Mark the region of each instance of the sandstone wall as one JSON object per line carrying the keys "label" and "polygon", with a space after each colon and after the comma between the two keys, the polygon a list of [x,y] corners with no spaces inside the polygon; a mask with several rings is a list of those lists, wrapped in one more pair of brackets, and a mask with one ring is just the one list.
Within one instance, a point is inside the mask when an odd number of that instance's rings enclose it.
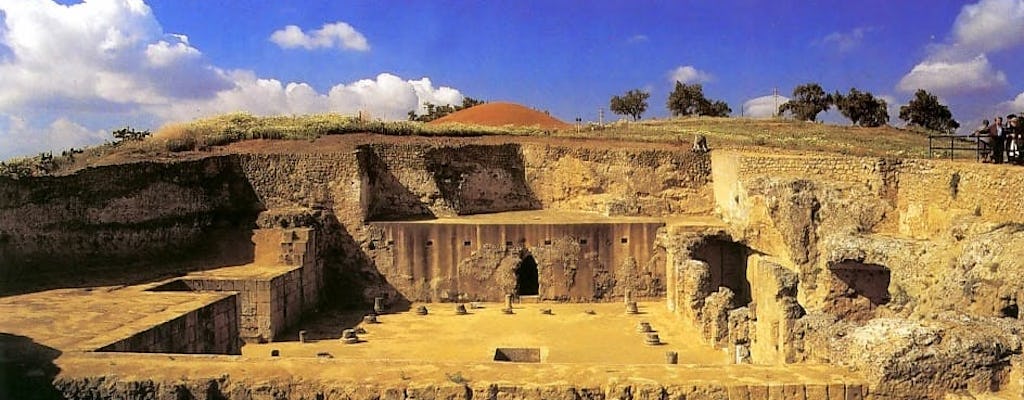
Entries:
{"label": "sandstone wall", "polygon": [[661,296],[664,292],[662,261],[655,252],[654,242],[662,223],[549,223],[511,224],[465,223],[408,223],[395,222],[371,224],[380,230],[379,239],[372,241],[370,252],[380,270],[392,284],[411,301],[452,301],[457,299],[503,301],[505,294],[514,293],[516,283],[515,270],[525,257],[534,257],[539,275],[539,294],[542,299],[557,300],[599,300],[621,295],[628,286],[638,296],[650,297]]}
{"label": "sandstone wall", "polygon": [[396,145],[375,144],[360,146],[357,151],[364,184],[362,201],[367,220],[389,220],[436,216],[446,216],[505,211],[536,209],[540,206],[524,180],[524,161],[519,145],[509,144],[488,146],[468,145],[449,147],[422,145]]}
{"label": "sandstone wall", "polygon": [[[92,168],[67,176],[25,178],[15,180],[0,176],[0,292],[14,291],[33,284],[47,286],[49,282],[67,279],[69,274],[81,277],[102,275],[104,270],[121,269],[125,265],[158,260],[168,264],[189,258],[198,253],[217,254],[207,262],[223,265],[251,260],[251,244],[243,243],[241,249],[223,249],[216,246],[217,241],[238,237],[233,233],[247,231],[260,206],[249,183],[239,172],[239,164],[232,157],[213,157],[177,163],[138,163]],[[134,277],[120,270],[111,273],[122,281]]]}
{"label": "sandstone wall", "polygon": [[608,215],[646,215],[701,214],[710,212],[714,204],[710,185],[711,171],[711,160],[707,153],[699,153],[686,150],[655,150],[622,148],[614,149],[526,144],[522,147],[526,166],[526,178],[530,189],[545,209],[564,209],[596,212]]}
{"label": "sandstone wall", "polygon": [[900,234],[918,238],[928,238],[946,234],[963,216],[972,216],[984,221],[999,223],[1008,222],[1024,222],[1024,172],[1018,167],[976,163],[954,162],[939,160],[912,160],[905,162],[900,171],[900,188],[897,204],[900,211],[898,228]]}
{"label": "sandstone wall", "polygon": [[221,299],[141,332],[136,333],[126,338],[102,347],[96,350],[103,352],[173,353],[192,354],[241,354],[239,336],[239,325],[237,295],[228,295]]}

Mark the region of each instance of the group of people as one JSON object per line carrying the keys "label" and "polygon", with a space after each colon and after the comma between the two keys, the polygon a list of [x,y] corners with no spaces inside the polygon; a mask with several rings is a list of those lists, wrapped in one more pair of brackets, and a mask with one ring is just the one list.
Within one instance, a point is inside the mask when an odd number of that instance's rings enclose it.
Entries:
{"label": "group of people", "polygon": [[1024,165],[1024,125],[1024,114],[1020,117],[1010,113],[1006,118],[1005,123],[1002,117],[997,116],[991,124],[989,120],[984,120],[982,126],[971,135],[978,137],[983,146],[983,162],[1000,164],[1009,163]]}

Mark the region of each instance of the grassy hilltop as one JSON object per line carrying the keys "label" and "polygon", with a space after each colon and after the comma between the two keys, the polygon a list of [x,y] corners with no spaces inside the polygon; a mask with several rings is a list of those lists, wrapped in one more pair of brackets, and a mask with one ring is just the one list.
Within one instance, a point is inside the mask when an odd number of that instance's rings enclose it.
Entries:
{"label": "grassy hilltop", "polygon": [[[627,141],[658,142],[689,145],[696,134],[704,135],[713,149],[732,149],[761,152],[817,152],[849,155],[920,158],[928,156],[928,141],[926,133],[887,126],[872,128],[845,126],[780,119],[694,117],[611,123],[602,128],[595,125],[584,125],[577,129],[555,131],[529,127],[497,127],[461,124],[432,125],[419,122],[400,121],[388,122],[363,120],[357,117],[332,114],[262,117],[236,113],[165,125],[144,140],[127,140],[116,144],[110,143],[50,157],[32,157],[10,160],[0,166],[0,175],[35,175],[66,172],[89,166],[139,160],[193,156],[234,142],[263,139],[278,140],[312,140],[322,136],[358,133],[371,133],[395,136],[422,136],[457,137],[495,135],[547,137],[569,139],[597,139],[605,141]],[[961,153],[957,156],[974,158],[971,154]]]}

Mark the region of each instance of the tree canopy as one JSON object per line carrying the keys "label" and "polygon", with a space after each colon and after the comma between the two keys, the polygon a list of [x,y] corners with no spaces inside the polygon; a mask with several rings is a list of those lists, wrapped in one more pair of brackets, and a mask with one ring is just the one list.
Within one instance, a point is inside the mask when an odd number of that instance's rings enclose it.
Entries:
{"label": "tree canopy", "polygon": [[779,106],[779,115],[789,111],[796,119],[807,121],[815,121],[818,114],[828,109],[833,103],[832,96],[826,93],[820,85],[816,83],[807,83],[795,87],[793,91],[793,98]]}
{"label": "tree canopy", "polygon": [[838,110],[854,124],[866,127],[875,127],[883,125],[887,123],[889,119],[887,108],[887,104],[884,100],[875,97],[869,92],[862,92],[852,87],[846,96],[837,91],[832,96],[834,103]]}
{"label": "tree canopy", "polygon": [[947,133],[953,133],[960,125],[953,117],[948,107],[940,103],[935,95],[929,93],[922,89],[918,89],[915,94],[914,98],[910,100],[908,104],[900,107],[899,118],[907,122],[909,125],[922,127],[926,129]]}
{"label": "tree canopy", "polygon": [[427,102],[423,103],[426,110],[426,114],[418,115],[415,110],[410,110],[407,115],[409,121],[429,122],[455,112],[485,103],[484,101],[479,100],[469,97],[464,97],[462,101],[461,105],[437,105]]}
{"label": "tree canopy", "polygon": [[609,107],[612,112],[621,115],[627,115],[633,118],[634,121],[639,120],[648,107],[647,99],[650,97],[650,93],[639,89],[634,89],[629,91],[622,96],[612,96]]}
{"label": "tree canopy", "polygon": [[137,141],[142,140],[149,136],[152,133],[148,130],[143,130],[139,131],[126,126],[125,128],[120,129],[112,131],[112,135],[115,139],[115,144],[130,141]]}
{"label": "tree canopy", "polygon": [[729,115],[732,111],[728,104],[723,101],[717,100],[713,101],[706,98],[703,92],[702,85],[697,83],[691,84],[685,84],[679,81],[676,81],[674,90],[670,94],[667,101],[666,106],[673,116],[688,116],[692,115],[724,117]]}

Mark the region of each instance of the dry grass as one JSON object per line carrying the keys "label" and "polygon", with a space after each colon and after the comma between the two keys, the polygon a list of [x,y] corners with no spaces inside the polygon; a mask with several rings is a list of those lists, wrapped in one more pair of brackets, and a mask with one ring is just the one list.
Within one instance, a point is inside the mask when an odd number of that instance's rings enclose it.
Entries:
{"label": "dry grass", "polygon": [[[260,117],[237,113],[166,125],[158,130],[148,142],[171,152],[194,150],[250,139],[295,139],[306,140],[327,135],[367,132],[390,135],[447,136],[511,135],[595,138],[611,140],[687,143],[697,134],[705,135],[712,147],[770,151],[777,149],[833,153],[868,156],[927,157],[927,134],[888,126],[873,128],[834,125],[778,119],[725,118],[697,117],[613,123],[602,129],[583,128],[579,133],[575,130],[549,131],[534,127],[496,127],[460,124],[430,125],[418,122],[397,121],[393,122],[370,121],[336,114]],[[964,152],[963,157],[974,157]]]}
{"label": "dry grass", "polygon": [[[604,130],[561,133],[564,136],[666,142],[672,141],[690,143],[695,135],[704,135],[713,148],[728,148],[752,151],[775,151],[780,150],[834,153],[863,156],[928,157],[928,133],[896,128],[888,126],[873,128],[846,126],[778,119],[691,117],[612,124]],[[973,158],[973,154],[962,153],[958,156]]]}
{"label": "dry grass", "polygon": [[[867,128],[775,119],[693,117],[614,123],[599,129],[589,126],[576,130],[551,131],[533,127],[495,127],[460,124],[429,125],[421,122],[396,121],[392,122],[371,121],[337,114],[262,117],[243,113],[234,113],[162,126],[147,140],[96,146],[69,160],[54,156],[57,168],[43,173],[60,173],[86,166],[121,162],[128,159],[141,160],[172,156],[176,153],[201,150],[245,140],[260,139],[310,140],[321,136],[360,133],[449,137],[490,135],[535,136],[674,143],[691,143],[695,135],[704,135],[712,148],[765,152],[785,151],[830,153],[863,156],[922,158],[928,157],[928,133],[890,127]],[[38,159],[10,160],[6,165],[0,165],[0,173],[22,174],[25,170],[39,175]],[[975,158],[973,153],[961,152],[954,155],[959,158]]]}
{"label": "dry grass", "polygon": [[420,122],[398,121],[387,122],[366,120],[338,114],[318,114],[295,116],[278,116],[260,117],[242,113],[234,113],[182,123],[172,123],[158,129],[152,140],[162,143],[168,151],[185,151],[223,145],[242,140],[263,139],[274,139],[307,140],[328,135],[369,132],[390,135],[455,136],[471,136],[493,134],[531,134],[537,130],[528,128],[499,128],[458,124],[447,124],[439,126],[431,126]]}

